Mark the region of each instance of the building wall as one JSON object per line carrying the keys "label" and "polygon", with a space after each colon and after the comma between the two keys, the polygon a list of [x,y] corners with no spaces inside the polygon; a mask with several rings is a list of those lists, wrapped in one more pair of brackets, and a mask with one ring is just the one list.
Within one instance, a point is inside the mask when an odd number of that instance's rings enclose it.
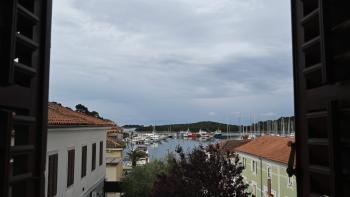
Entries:
{"label": "building wall", "polygon": [[123,154],[123,149],[121,148],[107,148],[106,153],[106,157],[110,157],[121,158],[123,157],[122,152]]}
{"label": "building wall", "polygon": [[[57,196],[61,197],[80,197],[89,196],[91,192],[96,191],[101,194],[96,196],[103,196],[103,187],[106,170],[105,159],[105,149],[103,152],[103,164],[99,166],[100,141],[103,141],[104,149],[106,144],[106,132],[107,128],[99,127],[85,127],[83,128],[53,128],[48,130],[47,151],[47,161],[49,155],[58,153],[58,166],[57,189]],[[67,189],[67,171],[68,155],[67,151],[71,149],[75,149],[75,153],[74,184]],[[82,152],[82,147],[86,145],[87,147],[87,170],[85,178],[81,178]],[[96,169],[91,172],[92,158],[92,144],[96,142]],[[47,191],[47,181],[48,173],[47,170],[45,171],[46,183],[46,193]],[[46,162],[46,170],[48,168],[48,164]]]}
{"label": "building wall", "polygon": [[[106,158],[107,157],[111,157],[120,158],[121,160],[120,162],[116,164],[116,163],[111,164],[109,163],[106,164],[106,181],[121,181],[121,179],[123,175],[123,164],[122,160],[123,156],[123,149],[121,148],[107,148]],[[120,195],[120,193],[106,193],[106,196],[109,197],[119,197]]]}
{"label": "building wall", "polygon": [[[284,164],[257,157],[243,153],[239,153],[241,163],[246,164],[242,175],[247,183],[249,184],[249,192],[253,193],[256,186],[256,197],[267,197],[268,173],[268,169],[271,168],[271,186],[272,194],[276,197],[297,197],[296,184],[296,180],[295,176],[289,178],[286,172],[287,166]],[[252,164],[254,160],[257,164],[257,169],[255,174],[252,169]],[[288,186],[288,180],[290,180],[292,184]]]}

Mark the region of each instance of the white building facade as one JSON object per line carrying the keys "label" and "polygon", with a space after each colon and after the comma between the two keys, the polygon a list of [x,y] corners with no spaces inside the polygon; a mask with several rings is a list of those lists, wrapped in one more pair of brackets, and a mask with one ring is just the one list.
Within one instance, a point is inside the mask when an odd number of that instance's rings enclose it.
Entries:
{"label": "white building facade", "polygon": [[[46,192],[48,192],[49,186],[48,176],[50,167],[50,156],[57,156],[57,186],[56,193],[52,196],[73,197],[85,197],[89,196],[94,197],[103,197],[103,188],[106,170],[105,156],[106,132],[108,128],[102,127],[77,127],[75,128],[51,128],[48,130],[47,151],[46,177]],[[74,150],[74,156],[73,183],[68,184],[69,168],[68,160],[68,155],[70,150]],[[84,176],[82,171],[83,167],[86,171]],[[86,154],[86,159],[83,159],[83,154]],[[82,166],[85,160],[85,167]],[[93,162],[95,162],[95,167],[93,167]],[[100,161],[102,158],[102,164]],[[102,155],[100,156],[101,151]]]}

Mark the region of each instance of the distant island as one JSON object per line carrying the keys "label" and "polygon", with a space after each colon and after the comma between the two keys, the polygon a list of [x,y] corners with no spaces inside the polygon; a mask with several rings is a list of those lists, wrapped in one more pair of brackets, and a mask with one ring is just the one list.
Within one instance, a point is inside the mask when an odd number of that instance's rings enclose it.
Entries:
{"label": "distant island", "polygon": [[[222,131],[227,131],[227,125],[230,132],[238,132],[239,130],[239,126],[229,124],[229,125],[222,123],[210,121],[201,121],[201,122],[182,124],[177,124],[157,125],[155,126],[155,130],[159,132],[163,132],[161,131],[168,132],[170,131],[175,132],[184,131],[188,129],[194,132],[198,132],[199,130],[203,130],[211,132],[213,132],[218,129]],[[142,125],[124,125],[123,128],[134,128],[137,130],[135,131],[143,132],[141,131],[148,132],[153,131],[153,125],[146,126]]]}
{"label": "distant island", "polygon": [[[188,129],[193,132],[197,132],[200,130],[204,130],[209,132],[213,132],[219,129],[223,132],[229,131],[230,132],[239,132],[240,130],[239,125],[234,125],[211,121],[201,121],[196,123],[176,124],[156,125],[154,129],[158,132],[174,132],[185,131]],[[246,125],[242,125],[241,129],[246,131],[250,131],[254,129],[254,128],[261,131],[265,131],[278,130],[278,131],[287,130],[294,131],[295,128],[294,123],[295,121],[293,116],[289,117],[281,117],[275,120],[269,120],[256,122],[255,124]],[[148,132],[153,131],[153,125],[149,125],[147,126],[143,125],[139,125],[133,124],[135,125],[125,125],[121,128],[128,129],[134,129],[139,132]]]}

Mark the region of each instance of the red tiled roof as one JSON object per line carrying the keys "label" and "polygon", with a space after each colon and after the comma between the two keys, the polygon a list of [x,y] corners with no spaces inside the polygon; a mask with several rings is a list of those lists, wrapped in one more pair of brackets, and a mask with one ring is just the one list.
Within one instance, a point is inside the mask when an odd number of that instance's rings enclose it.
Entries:
{"label": "red tiled roof", "polygon": [[122,148],[123,146],[123,145],[117,142],[117,141],[110,137],[107,137],[107,141],[106,139],[107,143],[107,146],[105,147],[110,148]]}
{"label": "red tiled roof", "polygon": [[249,142],[251,140],[226,140],[224,141],[223,141],[219,143],[219,147],[222,152],[234,152],[234,150],[235,148],[240,146]]}
{"label": "red tiled roof", "polygon": [[117,125],[115,124],[108,130],[107,131],[108,134],[117,133],[121,133],[122,131],[120,127]]}
{"label": "red tiled roof", "polygon": [[267,135],[258,138],[234,149],[238,152],[246,153],[260,157],[270,160],[283,163],[286,164],[288,163],[289,156],[291,148],[288,145],[289,142],[293,142],[294,138],[287,137],[271,136]]}
{"label": "red tiled roof", "polygon": [[65,107],[60,104],[53,102],[49,102],[48,107],[48,125],[51,126],[111,126],[115,125],[115,123],[111,121],[101,119],[78,112],[74,111],[71,109],[67,107]]}

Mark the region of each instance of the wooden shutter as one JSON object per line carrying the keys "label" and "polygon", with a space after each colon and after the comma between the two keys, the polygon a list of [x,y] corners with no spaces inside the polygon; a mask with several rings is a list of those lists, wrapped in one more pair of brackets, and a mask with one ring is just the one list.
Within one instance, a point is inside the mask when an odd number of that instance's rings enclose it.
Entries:
{"label": "wooden shutter", "polygon": [[74,184],[74,175],[75,159],[75,150],[73,149],[74,150],[69,150],[68,153],[68,163],[67,167],[68,165],[67,172],[67,187],[68,187]]}
{"label": "wooden shutter", "polygon": [[350,196],[350,162],[349,158],[350,152],[350,136],[349,132],[350,124],[350,47],[350,1],[316,0],[292,0],[293,40],[295,96],[297,172],[298,196]]}
{"label": "wooden shutter", "polygon": [[95,143],[93,144],[92,145],[92,158],[91,171],[94,171],[96,167],[96,143]]}
{"label": "wooden shutter", "polygon": [[81,176],[82,178],[86,176],[86,172],[87,168],[86,169],[87,163],[87,146],[83,146],[82,149],[82,161],[81,172]]}
{"label": "wooden shutter", "polygon": [[56,195],[57,193],[57,181],[58,163],[58,154],[54,154],[49,156],[48,167],[48,184],[47,197],[52,197]]}
{"label": "wooden shutter", "polygon": [[51,0],[0,0],[0,7],[0,119],[1,128],[0,137],[1,141],[0,160],[0,196],[16,196],[25,197],[29,196],[42,197],[45,195],[45,169],[46,147],[47,123],[47,111],[50,45],[51,19]]}
{"label": "wooden shutter", "polygon": [[103,145],[103,141],[100,141],[100,146],[99,153],[100,151],[99,158],[99,165],[101,166],[103,163],[103,152],[104,150]]}

